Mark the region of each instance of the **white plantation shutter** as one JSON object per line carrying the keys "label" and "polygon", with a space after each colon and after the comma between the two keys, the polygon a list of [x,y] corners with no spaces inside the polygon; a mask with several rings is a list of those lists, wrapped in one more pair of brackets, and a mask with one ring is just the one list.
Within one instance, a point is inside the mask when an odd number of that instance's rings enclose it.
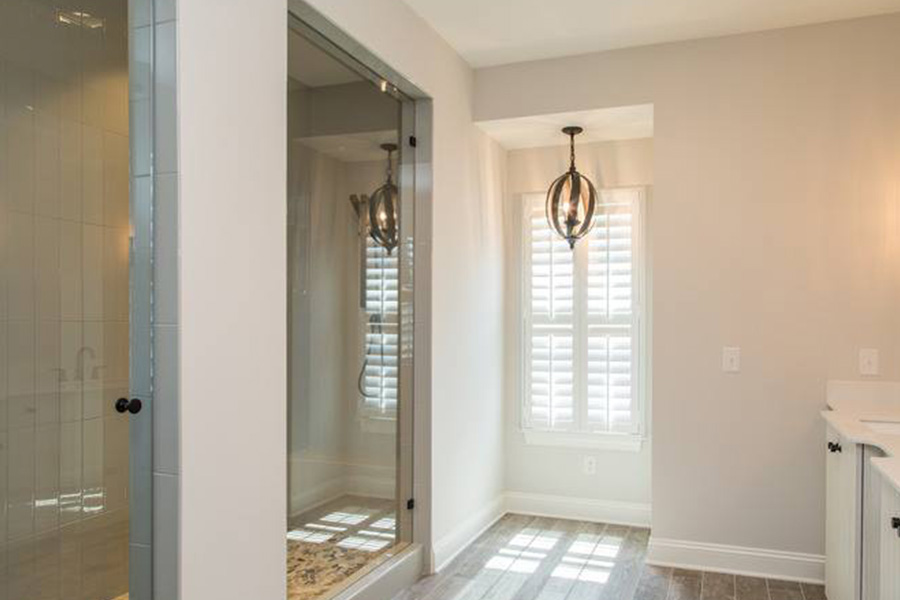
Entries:
{"label": "white plantation shutter", "polygon": [[574,252],[547,224],[544,208],[545,197],[538,194],[526,196],[523,238],[525,242],[525,394],[523,426],[537,430],[632,434],[640,433],[642,424],[639,392],[640,366],[641,294],[640,225],[643,190],[639,188],[619,188],[600,191],[595,224],[588,237],[577,242]]}
{"label": "white plantation shutter", "polygon": [[399,348],[398,322],[399,304],[399,277],[397,249],[391,254],[367,236],[366,242],[365,296],[364,349],[365,366],[362,383],[364,393],[363,408],[366,413],[378,416],[392,416],[396,414],[398,390]]}
{"label": "white plantation shutter", "polygon": [[544,212],[543,202],[532,201],[527,208],[529,213],[526,217],[529,241],[529,271],[526,275],[529,279],[528,292],[531,321],[528,358],[530,370],[531,410],[529,415],[532,427],[548,429],[569,429],[574,427],[576,419],[574,365],[574,257],[566,242],[549,229]]}

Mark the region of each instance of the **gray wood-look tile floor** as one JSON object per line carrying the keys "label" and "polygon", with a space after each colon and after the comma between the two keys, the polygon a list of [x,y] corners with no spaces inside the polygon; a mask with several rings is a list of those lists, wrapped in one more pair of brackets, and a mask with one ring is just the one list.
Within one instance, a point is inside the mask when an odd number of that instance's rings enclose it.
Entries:
{"label": "gray wood-look tile floor", "polygon": [[505,516],[462,552],[439,574],[425,578],[399,594],[394,600],[825,600],[823,586],[775,580],[651,566],[644,563],[650,530],[596,523],[526,516],[512,514]]}

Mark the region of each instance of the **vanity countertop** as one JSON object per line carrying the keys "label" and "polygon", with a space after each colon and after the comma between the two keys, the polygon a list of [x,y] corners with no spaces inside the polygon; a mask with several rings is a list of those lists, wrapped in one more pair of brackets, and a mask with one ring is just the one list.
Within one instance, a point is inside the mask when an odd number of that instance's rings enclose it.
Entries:
{"label": "vanity countertop", "polygon": [[[828,409],[821,413],[826,422],[843,437],[851,442],[879,447],[887,456],[870,459],[873,465],[892,486],[896,491],[900,492],[900,382],[828,381],[827,401]],[[895,422],[898,434],[875,430],[883,423],[892,428]]]}

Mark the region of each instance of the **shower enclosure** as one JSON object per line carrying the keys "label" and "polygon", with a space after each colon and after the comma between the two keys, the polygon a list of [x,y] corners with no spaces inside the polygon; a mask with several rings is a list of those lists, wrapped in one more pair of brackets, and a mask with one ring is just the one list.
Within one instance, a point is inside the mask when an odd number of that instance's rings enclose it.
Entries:
{"label": "shower enclosure", "polygon": [[289,30],[288,133],[289,356],[288,557],[287,571],[288,597],[293,600],[331,597],[407,547],[413,538],[412,454],[413,370],[414,113],[412,100],[343,51],[302,20],[292,17]]}
{"label": "shower enclosure", "polygon": [[18,600],[151,600],[152,398],[152,187],[141,182],[151,176],[150,152],[130,152],[130,147],[151,148],[152,137],[148,112],[152,68],[150,26],[128,18],[152,13],[148,2],[134,1],[135,16],[121,0],[95,0],[77,5],[33,0],[0,1],[0,597]]}

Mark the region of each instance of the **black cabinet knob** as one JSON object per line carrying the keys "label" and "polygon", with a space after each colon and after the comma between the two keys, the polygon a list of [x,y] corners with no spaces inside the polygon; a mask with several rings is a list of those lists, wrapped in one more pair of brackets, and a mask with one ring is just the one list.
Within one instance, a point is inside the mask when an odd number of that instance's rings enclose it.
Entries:
{"label": "black cabinet knob", "polygon": [[132,414],[138,414],[142,408],[142,404],[141,400],[134,398],[129,400],[128,398],[118,398],[115,404],[115,408],[117,412],[122,413],[128,412]]}
{"label": "black cabinet knob", "polygon": [[899,537],[900,535],[900,517],[892,517],[890,523],[892,528],[897,531]]}
{"label": "black cabinet knob", "polygon": [[838,443],[832,442],[828,442],[827,445],[828,450],[833,453],[840,452],[842,451],[842,446]]}

